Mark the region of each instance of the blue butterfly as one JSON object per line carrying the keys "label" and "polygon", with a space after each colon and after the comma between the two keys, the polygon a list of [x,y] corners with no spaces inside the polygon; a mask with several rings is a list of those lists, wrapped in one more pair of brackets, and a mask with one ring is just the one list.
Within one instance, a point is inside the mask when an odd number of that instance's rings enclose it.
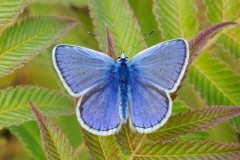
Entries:
{"label": "blue butterfly", "polygon": [[98,135],[111,135],[116,133],[120,130],[122,125],[129,121],[130,128],[139,133],[149,133],[154,131],[164,125],[168,119],[171,113],[172,101],[169,94],[176,91],[185,71],[188,62],[189,54],[189,46],[185,39],[175,39],[155,45],[138,53],[131,61],[122,54],[117,61],[105,54],[86,48],[77,46],[62,44],[56,46],[53,50],[53,59],[54,65],[64,86],[68,90],[69,94],[75,97],[80,97],[76,108],[76,112],[79,122],[83,128],[92,133]]}

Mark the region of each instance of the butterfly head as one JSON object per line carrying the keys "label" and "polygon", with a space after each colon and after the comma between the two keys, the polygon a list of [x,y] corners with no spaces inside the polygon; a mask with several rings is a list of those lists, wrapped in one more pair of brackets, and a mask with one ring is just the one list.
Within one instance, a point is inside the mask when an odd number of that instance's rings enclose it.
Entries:
{"label": "butterfly head", "polygon": [[118,57],[118,62],[124,62],[128,61],[128,57],[125,56],[123,52],[121,52],[121,55],[122,56]]}

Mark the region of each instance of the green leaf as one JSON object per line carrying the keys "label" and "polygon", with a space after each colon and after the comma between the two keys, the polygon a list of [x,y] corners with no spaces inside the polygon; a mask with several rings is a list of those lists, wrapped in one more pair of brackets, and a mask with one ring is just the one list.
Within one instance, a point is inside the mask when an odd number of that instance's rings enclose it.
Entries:
{"label": "green leaf", "polygon": [[95,31],[101,38],[105,37],[105,29],[104,22],[109,27],[111,34],[112,32],[113,41],[114,41],[117,53],[120,53],[120,51],[124,51],[124,53],[126,53],[128,57],[132,58],[134,54],[141,50],[143,50],[145,42],[133,51],[134,52],[129,53],[132,48],[142,39],[140,28],[136,20],[133,16],[133,13],[127,1],[125,0],[122,1],[118,0],[114,1],[110,0],[104,0],[100,1],[90,0],[89,2],[90,12],[91,18],[92,16]]}
{"label": "green leaf", "polygon": [[72,160],[77,159],[74,157],[74,153],[73,149],[68,140],[58,127],[55,126],[52,122],[48,120],[48,118],[44,115],[32,104],[31,105],[32,110],[34,113],[35,117],[37,121],[41,132],[41,136],[44,148],[44,149],[47,159],[51,160],[55,159],[64,160],[69,159],[67,160]]}
{"label": "green leaf", "polygon": [[27,0],[1,0],[0,3],[0,26],[5,24],[15,19],[18,15],[22,13],[24,9],[29,3],[31,1]]}
{"label": "green leaf", "polygon": [[230,0],[232,1],[226,0],[205,0],[206,5],[207,9],[207,13],[208,19],[211,24],[213,24],[221,22],[230,21],[235,21],[238,17],[239,19],[240,13],[239,15],[240,1],[238,0]]}
{"label": "green leaf", "polygon": [[[224,0],[216,0],[218,1],[210,0],[205,0],[207,7],[207,13],[210,23],[217,23],[227,21],[239,21],[240,14],[239,10],[240,6],[240,1],[238,0],[230,0],[232,1]],[[220,35],[216,42],[219,45],[229,53],[239,59],[240,57],[240,38],[239,31],[240,31],[239,27],[235,27],[237,28],[227,31]]]}
{"label": "green leaf", "polygon": [[220,107],[209,107],[192,110],[183,113],[179,113],[173,116],[171,116],[167,123],[161,128],[153,133],[147,134],[148,137],[156,141],[162,141],[177,138],[180,136],[199,131],[202,131],[212,127],[213,126],[229,119],[234,117],[238,115],[240,115],[240,107],[222,107],[218,106]]}
{"label": "green leaf", "polygon": [[42,147],[40,134],[38,126],[36,122],[32,121],[31,122],[27,122],[19,126],[11,126],[10,128],[11,132],[19,138],[24,145],[27,150],[30,154],[31,157],[36,160],[41,160],[46,159],[43,148]]}
{"label": "green leaf", "polygon": [[190,52],[191,54],[189,59],[189,63],[193,63],[191,62],[197,57],[198,53],[201,49],[207,45],[207,43],[212,37],[214,35],[221,29],[227,26],[231,25],[235,25],[238,23],[232,22],[223,22],[211,26],[203,30],[197,34],[194,38],[190,40],[189,44]]}
{"label": "green leaf", "polygon": [[163,38],[165,40],[178,38],[182,37],[188,39],[192,38],[196,33],[198,30],[198,22],[196,18],[196,9],[194,5],[192,0],[170,0],[172,1],[166,0],[154,0],[153,7],[153,11],[160,30],[161,30]]}
{"label": "green leaf", "polygon": [[189,109],[183,101],[175,100],[174,99],[172,106],[172,113],[173,115],[181,112],[187,111]]}
{"label": "green leaf", "polygon": [[183,159],[206,159],[219,160],[234,159],[238,159],[240,155],[240,145],[238,144],[233,144],[217,142],[205,141],[177,141],[179,142],[158,143],[150,144],[142,146],[135,155],[134,160],[151,159],[176,159],[174,160]]}
{"label": "green leaf", "polygon": [[49,4],[53,5],[57,5],[61,4],[62,5],[71,7],[72,6],[77,6],[82,7],[86,5],[87,5],[88,0],[50,0],[52,1],[46,0],[34,0],[34,2],[37,2],[46,4],[50,5]]}
{"label": "green leaf", "polygon": [[219,46],[221,46],[222,49],[226,50],[229,54],[233,56],[239,60],[240,58],[240,33],[239,35],[240,30],[238,26],[236,29],[233,29],[224,33],[220,35],[216,42]]}
{"label": "green leaf", "polygon": [[85,144],[88,149],[92,159],[97,160],[112,160],[112,159],[116,160],[120,160],[120,158],[118,154],[118,150],[114,136],[98,136],[90,133],[82,128],[81,130],[82,130],[83,139]]}
{"label": "green leaf", "polygon": [[[189,80],[195,87],[202,97],[206,99],[208,104],[211,105],[233,105],[235,106],[240,105],[240,77],[234,73],[235,72],[231,70],[229,66],[223,63],[218,59],[214,58],[211,56],[207,54],[201,54],[192,65],[190,70],[189,73]],[[239,117],[232,119],[232,123],[233,121],[235,127],[240,131],[240,117]]]}
{"label": "green leaf", "polygon": [[80,124],[78,123],[76,114],[71,115],[58,117],[54,117],[52,118],[54,123],[59,126],[59,127],[68,138],[72,146],[75,148],[80,145],[83,144],[83,141],[81,137]]}
{"label": "green leaf", "polygon": [[144,1],[134,0],[130,0],[128,1],[132,8],[141,28],[142,33],[145,37],[151,30],[155,29],[155,33],[151,35],[152,36],[145,40],[149,47],[150,46],[154,45],[162,41],[160,36],[158,35],[162,34],[156,29],[158,28],[157,23],[153,17],[154,17],[153,13],[152,12],[153,2],[151,1]]}
{"label": "green leaf", "polygon": [[186,135],[178,138],[181,140],[209,140],[211,138],[209,133],[206,131],[198,131],[200,132],[195,132],[191,134]]}
{"label": "green leaf", "polygon": [[34,117],[29,106],[29,101],[31,101],[38,105],[41,110],[46,114],[50,116],[56,116],[73,114],[74,112],[73,101],[70,97],[66,95],[53,90],[38,87],[30,86],[17,86],[19,87],[12,88],[8,88],[0,91],[0,127],[5,127],[9,126],[22,124],[24,122],[29,121],[34,119]]}
{"label": "green leaf", "polygon": [[71,19],[54,17],[46,16],[41,16],[35,17],[28,18],[24,20],[20,23],[14,25],[3,32],[0,38],[1,39],[0,44],[0,77],[6,76],[11,73],[16,69],[20,67],[25,63],[29,61],[33,56],[41,52],[48,47],[58,39],[76,23],[75,21]]}
{"label": "green leaf", "polygon": [[116,135],[117,141],[121,149],[125,154],[130,155],[134,155],[137,150],[141,144],[144,137],[144,135],[143,134],[133,133],[133,131],[131,131],[128,125],[124,125],[118,134]]}

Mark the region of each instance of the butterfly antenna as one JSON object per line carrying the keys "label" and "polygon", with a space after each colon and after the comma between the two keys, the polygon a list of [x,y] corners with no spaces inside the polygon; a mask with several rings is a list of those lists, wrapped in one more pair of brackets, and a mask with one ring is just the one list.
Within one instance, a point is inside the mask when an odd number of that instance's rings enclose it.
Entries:
{"label": "butterfly antenna", "polygon": [[97,38],[96,35],[90,32],[88,32],[89,35],[93,37],[100,43],[104,45],[105,45],[107,44],[103,41]]}
{"label": "butterfly antenna", "polygon": [[[90,32],[88,32],[89,35],[93,37],[100,43],[106,46],[106,43],[103,41],[97,38],[96,35]],[[117,54],[118,55],[116,51],[115,52],[113,48],[111,48],[113,52]]]}
{"label": "butterfly antenna", "polygon": [[148,33],[146,37],[143,39],[137,44],[136,44],[128,54],[129,54],[134,50],[142,43],[148,38],[155,32],[154,28],[150,33]]}

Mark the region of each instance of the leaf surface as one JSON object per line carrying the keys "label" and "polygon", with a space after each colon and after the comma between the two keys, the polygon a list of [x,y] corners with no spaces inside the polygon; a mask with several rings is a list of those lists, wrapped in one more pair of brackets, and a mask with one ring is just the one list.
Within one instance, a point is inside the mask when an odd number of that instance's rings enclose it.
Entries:
{"label": "leaf surface", "polygon": [[82,133],[83,139],[85,144],[88,149],[92,159],[97,160],[111,160],[113,159],[120,160],[120,158],[118,154],[118,149],[114,136],[98,136],[90,133],[84,129],[82,127]]}
{"label": "leaf surface", "polygon": [[177,160],[188,159],[205,159],[220,160],[224,160],[229,159],[236,160],[239,158],[240,154],[240,145],[238,144],[232,144],[219,142],[203,141],[177,141],[175,142],[161,143],[157,143],[145,145],[141,147],[138,151],[136,157],[135,155],[134,160],[157,159],[155,160],[162,159],[173,159]]}
{"label": "leaf surface", "polygon": [[20,140],[24,145],[24,146],[30,154],[31,158],[35,159],[36,160],[41,160],[46,159],[43,148],[42,147],[40,134],[38,126],[36,122],[32,121],[28,122],[27,122],[19,126],[12,126],[10,127],[10,131],[20,139]]}
{"label": "leaf surface", "polygon": [[12,20],[14,20],[17,16],[23,12],[24,8],[28,5],[30,1],[28,0],[1,0],[0,3],[0,26],[5,24],[11,21]]}
{"label": "leaf surface", "polygon": [[95,32],[96,34],[102,38],[105,37],[105,28],[104,23],[108,26],[111,33],[112,33],[112,37],[116,48],[116,52],[120,55],[120,51],[123,51],[128,57],[132,58],[135,52],[136,53],[137,53],[147,47],[146,46],[145,43],[143,43],[130,53],[129,53],[132,48],[141,40],[143,39],[141,33],[140,28],[127,1],[125,0],[121,1],[119,0],[115,1],[109,0],[104,0],[100,1],[90,0],[89,2],[90,12],[91,18],[92,16]]}
{"label": "leaf surface", "polygon": [[196,9],[192,0],[171,0],[173,1],[165,0],[154,0],[153,7],[153,11],[160,30],[161,30],[164,41],[165,40],[180,38],[190,39],[191,38],[195,35],[198,30],[198,21],[196,18]]}
{"label": "leaf surface", "polygon": [[40,16],[36,17],[31,17],[24,20],[20,23],[16,24],[5,30],[0,37],[1,41],[0,42],[0,77],[6,76],[11,73],[16,69],[20,67],[25,63],[29,61],[33,56],[41,52],[48,47],[59,38],[74,25],[76,24],[75,20],[65,18],[61,18],[48,16]]}
{"label": "leaf surface", "polygon": [[121,130],[116,136],[118,144],[119,144],[121,149],[125,154],[130,155],[134,155],[138,148],[139,148],[144,137],[144,135],[142,134],[132,133],[134,132],[130,130],[129,125],[124,125]]}
{"label": "leaf surface", "polygon": [[197,56],[199,51],[205,46],[212,36],[216,34],[217,32],[218,31],[224,27],[228,26],[229,25],[234,25],[238,24],[235,22],[223,22],[211,26],[205,29],[196,35],[189,43],[190,54],[191,54],[189,59],[189,63],[193,63],[192,62]]}
{"label": "leaf surface", "polygon": [[205,0],[206,5],[207,9],[207,13],[208,19],[211,24],[213,24],[221,22],[230,21],[235,21],[238,17],[239,19],[240,14],[239,10],[240,6],[240,1],[238,0],[230,0],[232,1],[226,0]]}
{"label": "leaf surface", "polygon": [[[214,57],[207,54],[201,54],[197,60],[193,63],[189,72],[189,81],[193,84],[194,84],[195,89],[199,92],[202,97],[207,100],[208,105],[232,105],[236,106],[240,105],[240,77],[232,70],[231,70],[229,66],[223,63],[218,59],[214,58]],[[237,117],[230,121],[234,124],[235,129],[236,127],[239,132],[240,130],[240,118],[238,117]]]}
{"label": "leaf surface", "polygon": [[54,90],[31,86],[20,86],[13,88],[11,87],[6,89],[0,90],[0,127],[6,127],[14,125],[18,125],[23,123],[35,119],[29,106],[29,101],[31,101],[38,105],[41,110],[46,114],[50,116],[56,116],[74,114],[73,100],[67,95],[58,92]]}
{"label": "leaf surface", "polygon": [[[239,10],[240,6],[240,1],[238,0],[230,0],[232,1],[224,0],[213,1],[211,0],[205,0],[205,1],[207,8],[207,13],[209,22],[213,24],[213,23],[217,23],[227,21],[235,21],[239,23],[240,21],[240,14]],[[224,49],[230,54],[234,56],[238,59],[240,58],[240,37],[239,32],[240,30],[238,26],[237,27],[228,31],[226,31],[222,34],[219,37],[216,41],[216,43]]]}
{"label": "leaf surface", "polygon": [[202,131],[212,127],[215,125],[234,117],[240,115],[240,107],[232,107],[226,106],[222,107],[218,106],[219,107],[209,107],[192,110],[190,110],[186,112],[179,113],[173,116],[171,116],[167,123],[161,128],[153,133],[147,134],[147,136],[155,141],[162,141],[177,138],[180,136],[199,131]]}
{"label": "leaf surface", "polygon": [[41,136],[44,150],[47,158],[49,160],[67,160],[75,160],[74,153],[73,149],[65,135],[61,132],[61,130],[57,127],[45,116],[31,103],[31,107],[39,126],[41,132]]}

